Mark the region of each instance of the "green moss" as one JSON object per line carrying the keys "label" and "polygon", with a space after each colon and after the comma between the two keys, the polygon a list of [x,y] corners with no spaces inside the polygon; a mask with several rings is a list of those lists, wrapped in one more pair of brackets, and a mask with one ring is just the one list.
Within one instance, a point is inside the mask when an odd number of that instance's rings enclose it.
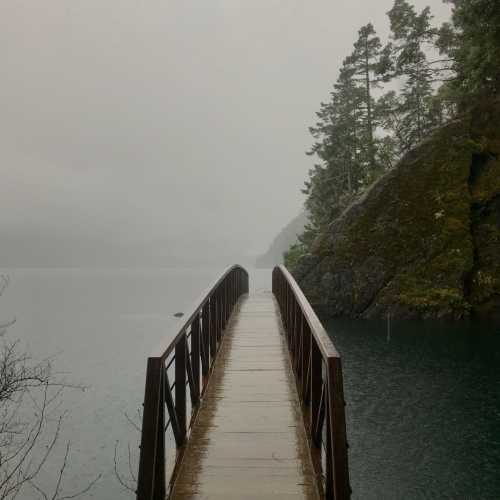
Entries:
{"label": "green moss", "polygon": [[411,290],[398,294],[399,303],[421,313],[428,313],[434,311],[438,311],[457,316],[461,316],[468,313],[470,309],[470,304],[465,300],[461,289],[451,288],[433,288],[429,282],[426,287],[422,282],[419,289]]}
{"label": "green moss", "polygon": [[[359,203],[349,208],[332,226],[330,234],[318,240],[315,253],[323,259],[304,282],[314,300],[342,303],[339,312],[349,314],[371,306],[378,314],[401,306],[407,311],[417,311],[420,315],[448,313],[457,316],[469,313],[472,305],[490,304],[495,296],[500,296],[500,214],[485,205],[500,194],[500,161],[492,158],[470,185],[473,154],[493,153],[500,142],[500,119],[491,127],[492,113],[489,120],[477,120],[473,125],[466,120],[453,122],[439,130],[428,140],[403,158],[397,167],[379,180]],[[322,278],[327,273],[332,276],[331,287],[341,284],[349,289],[340,294],[330,291]],[[352,283],[344,278],[352,275]],[[474,206],[480,204],[475,213]],[[500,105],[497,114],[500,118]]]}
{"label": "green moss", "polygon": [[442,232],[451,237],[456,234],[462,233],[464,232],[468,232],[469,230],[468,224],[462,219],[455,217],[445,217],[443,221]]}
{"label": "green moss", "polygon": [[483,148],[482,150],[496,155],[500,154],[500,137],[499,133],[500,127],[500,102],[497,97],[496,102],[488,102],[486,99],[477,110],[473,113],[471,121],[471,138]]}
{"label": "green moss", "polygon": [[472,190],[473,199],[477,203],[484,203],[500,193],[500,160],[495,158],[491,158],[482,169],[481,171],[475,180]]}
{"label": "green moss", "polygon": [[456,307],[464,304],[463,298],[461,290],[452,288],[433,288],[431,284],[421,282],[418,287],[412,290],[411,289],[401,293],[398,296],[400,300],[403,304],[430,307],[442,306],[444,304]]}
{"label": "green moss", "polygon": [[500,228],[490,219],[494,218],[491,216],[480,222],[474,230],[477,249],[477,261],[470,285],[471,302],[477,306],[489,301],[493,296],[500,296]]}
{"label": "green moss", "polygon": [[[400,166],[386,190],[391,199],[380,197],[350,226],[348,238],[335,248],[336,258],[350,260],[354,265],[374,254],[378,255],[390,265],[398,268],[417,259],[424,259],[426,264],[413,270],[415,285],[423,290],[415,292],[413,285],[407,289],[402,283],[401,297],[426,297],[427,280],[438,276],[442,282],[450,281],[457,291],[461,282],[464,268],[472,267],[473,253],[469,230],[470,198],[467,182],[472,148],[464,139],[465,146],[455,147],[464,131],[456,123],[440,134],[430,143],[426,143],[416,154],[418,162],[410,158]],[[437,293],[436,300],[441,296]]]}

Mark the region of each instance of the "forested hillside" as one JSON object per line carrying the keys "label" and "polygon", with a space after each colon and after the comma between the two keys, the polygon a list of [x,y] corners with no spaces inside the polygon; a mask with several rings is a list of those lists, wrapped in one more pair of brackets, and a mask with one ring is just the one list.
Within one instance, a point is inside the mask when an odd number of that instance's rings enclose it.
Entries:
{"label": "forested hillside", "polygon": [[[388,40],[382,41],[370,23],[360,29],[352,51],[345,59],[327,102],[321,103],[317,123],[310,128],[314,143],[308,153],[318,159],[304,187],[310,223],[286,255],[286,265],[295,271],[312,300],[324,302],[332,314],[377,315],[392,310],[425,316],[432,309],[431,315],[465,316],[472,307],[470,293],[486,289],[482,311],[494,310],[500,296],[500,252],[495,242],[500,241],[500,216],[495,209],[500,193],[497,189],[500,128],[498,101],[500,85],[500,2],[486,0],[451,0],[452,19],[440,26],[435,26],[430,7],[418,12],[407,0],[396,0],[388,15],[391,33]],[[408,265],[417,261],[422,270],[440,256],[435,273],[424,278],[422,272]],[[488,199],[476,199],[478,178],[485,185],[484,176],[489,179]],[[374,298],[384,288],[390,297],[381,307],[372,306]],[[405,268],[403,282],[394,281],[399,263]],[[366,271],[375,260],[377,275],[374,282]],[[388,246],[387,238],[395,241],[391,255],[379,253]],[[455,237],[465,239],[467,250],[452,243]],[[349,299],[334,297],[339,288],[349,294]],[[488,269],[478,273],[480,256],[488,254],[482,259]],[[440,277],[444,279],[442,287],[431,284]],[[454,282],[446,285],[445,275]],[[361,230],[360,216],[366,223]],[[376,189],[369,189],[376,182]]]}

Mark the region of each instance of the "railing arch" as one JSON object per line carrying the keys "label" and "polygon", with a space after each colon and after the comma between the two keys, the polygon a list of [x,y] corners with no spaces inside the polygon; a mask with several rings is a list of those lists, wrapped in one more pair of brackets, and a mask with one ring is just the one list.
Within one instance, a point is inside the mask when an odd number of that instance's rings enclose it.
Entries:
{"label": "railing arch", "polygon": [[[181,320],[175,338],[159,346],[148,359],[147,365],[137,491],[137,500],[165,500],[182,458],[182,452],[189,437],[189,430],[196,417],[200,401],[206,387],[222,338],[225,326],[240,296],[248,292],[248,272],[240,266],[234,265],[225,270],[222,274],[202,295],[194,304],[189,315]],[[167,485],[165,461],[165,432],[171,426],[177,450],[173,471]]]}
{"label": "railing arch", "polygon": [[273,269],[272,289],[279,305],[299,394],[302,404],[305,423],[315,469],[320,479],[319,486],[326,499],[339,500],[346,500],[350,498],[351,491],[349,480],[344,398],[341,359],[331,340],[311,306],[293,277],[284,266],[278,266]]}

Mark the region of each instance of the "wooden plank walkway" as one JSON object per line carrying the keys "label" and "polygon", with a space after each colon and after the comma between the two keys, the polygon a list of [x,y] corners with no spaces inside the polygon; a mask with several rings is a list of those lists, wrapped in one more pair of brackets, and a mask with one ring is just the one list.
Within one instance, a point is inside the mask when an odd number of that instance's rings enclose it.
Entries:
{"label": "wooden plank walkway", "polygon": [[222,345],[174,486],[172,498],[178,500],[225,500],[318,499],[317,487],[307,441],[298,397],[277,303],[271,293],[263,292],[242,297],[227,326]]}

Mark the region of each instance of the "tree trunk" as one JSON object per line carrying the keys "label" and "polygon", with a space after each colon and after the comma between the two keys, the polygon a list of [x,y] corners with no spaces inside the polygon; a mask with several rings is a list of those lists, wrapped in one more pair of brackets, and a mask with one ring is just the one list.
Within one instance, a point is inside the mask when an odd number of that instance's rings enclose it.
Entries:
{"label": "tree trunk", "polygon": [[369,159],[371,168],[374,169],[375,167],[375,150],[374,145],[373,122],[371,103],[371,83],[369,71],[368,37],[365,46],[365,80],[366,90],[367,112],[367,123],[369,146]]}

